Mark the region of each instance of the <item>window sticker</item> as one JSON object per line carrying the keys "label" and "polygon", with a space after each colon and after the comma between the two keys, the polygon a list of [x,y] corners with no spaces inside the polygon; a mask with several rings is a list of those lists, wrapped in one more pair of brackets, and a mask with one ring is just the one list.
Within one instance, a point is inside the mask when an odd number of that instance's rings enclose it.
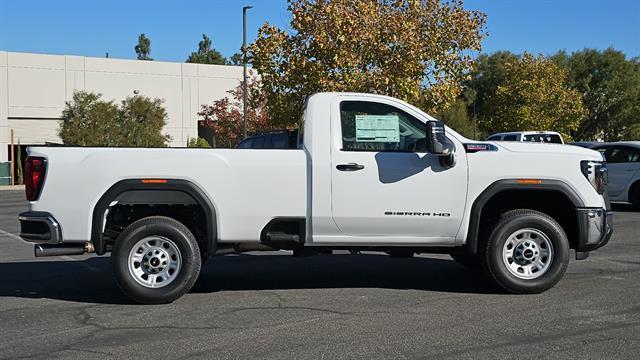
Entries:
{"label": "window sticker", "polygon": [[355,115],[356,125],[356,142],[385,142],[400,143],[399,117],[397,115]]}

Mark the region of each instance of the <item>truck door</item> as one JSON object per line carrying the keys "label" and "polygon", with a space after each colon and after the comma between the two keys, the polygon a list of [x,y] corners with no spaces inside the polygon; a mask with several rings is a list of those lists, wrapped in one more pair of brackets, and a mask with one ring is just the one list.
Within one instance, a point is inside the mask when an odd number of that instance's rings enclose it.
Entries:
{"label": "truck door", "polygon": [[430,238],[455,237],[462,221],[467,191],[467,172],[466,155],[460,142],[449,136],[456,148],[457,164],[449,169],[440,165],[438,157],[426,152],[425,119],[419,120],[420,114],[401,103],[383,99],[367,100],[345,97],[333,104],[331,112],[332,143],[332,214],[339,231],[345,235],[362,236],[396,236]]}

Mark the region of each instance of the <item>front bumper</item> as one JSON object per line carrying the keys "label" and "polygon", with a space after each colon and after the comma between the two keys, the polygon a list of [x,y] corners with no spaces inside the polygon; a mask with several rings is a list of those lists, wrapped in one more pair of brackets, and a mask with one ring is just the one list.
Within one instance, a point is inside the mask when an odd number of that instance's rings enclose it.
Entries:
{"label": "front bumper", "polygon": [[578,208],[577,211],[579,230],[578,231],[578,240],[576,246],[576,252],[586,252],[594,250],[607,244],[613,232],[613,225],[612,221],[613,215],[612,211],[601,208]]}
{"label": "front bumper", "polygon": [[61,229],[59,224],[51,214],[46,212],[34,212],[30,211],[19,214],[19,219],[21,227],[20,237],[25,241],[40,244],[58,244],[63,242]]}

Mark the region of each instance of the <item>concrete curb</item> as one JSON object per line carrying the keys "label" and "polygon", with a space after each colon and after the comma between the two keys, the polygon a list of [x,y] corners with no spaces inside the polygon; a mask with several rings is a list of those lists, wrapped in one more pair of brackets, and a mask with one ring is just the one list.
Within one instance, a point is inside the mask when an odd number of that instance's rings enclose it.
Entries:
{"label": "concrete curb", "polygon": [[24,191],[24,185],[0,185],[0,191],[11,190],[17,191],[21,190]]}

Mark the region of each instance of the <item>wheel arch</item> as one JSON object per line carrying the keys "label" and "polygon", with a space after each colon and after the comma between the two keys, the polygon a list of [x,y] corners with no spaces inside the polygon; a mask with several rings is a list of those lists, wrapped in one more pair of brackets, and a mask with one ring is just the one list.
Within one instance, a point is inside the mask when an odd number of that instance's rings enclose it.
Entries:
{"label": "wheel arch", "polygon": [[639,188],[640,188],[640,177],[637,178],[630,182],[630,184],[627,190],[627,199],[630,203],[631,202],[633,201],[632,194],[633,196],[633,191]]}
{"label": "wheel arch", "polygon": [[103,236],[103,232],[107,211],[111,206],[112,202],[124,194],[130,192],[136,192],[152,194],[160,192],[168,193],[172,192],[185,194],[189,196],[203,209],[206,219],[206,238],[207,254],[215,254],[218,237],[217,222],[217,213],[214,204],[206,193],[197,185],[191,181],[180,179],[163,179],[160,181],[143,181],[149,179],[137,179],[127,179],[119,181],[110,187],[99,199],[93,209],[91,227],[91,240],[97,254],[102,255],[107,252],[106,242]]}
{"label": "wheel arch", "polygon": [[584,203],[576,191],[570,186],[563,181],[552,179],[540,179],[540,182],[530,183],[524,183],[520,182],[516,179],[502,179],[494,182],[481,193],[475,200],[471,208],[469,227],[464,246],[467,252],[474,255],[477,254],[480,235],[481,219],[486,206],[494,199],[503,194],[514,191],[518,192],[526,192],[530,194],[534,192],[538,193],[543,192],[556,194],[565,198],[573,206],[573,210],[580,207],[584,207]]}

